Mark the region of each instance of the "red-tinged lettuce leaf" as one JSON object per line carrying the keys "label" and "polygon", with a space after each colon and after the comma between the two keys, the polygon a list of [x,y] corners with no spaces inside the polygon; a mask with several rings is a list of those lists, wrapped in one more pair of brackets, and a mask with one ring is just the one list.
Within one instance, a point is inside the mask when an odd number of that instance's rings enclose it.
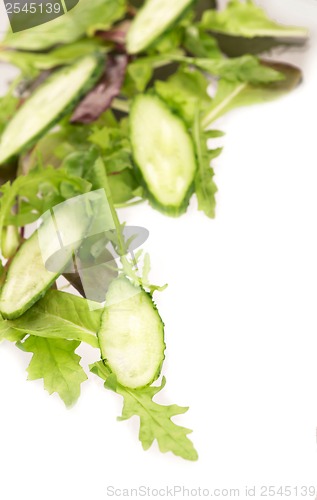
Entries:
{"label": "red-tinged lettuce leaf", "polygon": [[74,112],[71,119],[71,123],[80,123],[87,124],[95,122],[107,109],[109,109],[114,98],[118,96],[124,81],[128,60],[127,55],[120,55],[108,58],[105,71],[101,79],[95,88],[87,94],[77,107]]}
{"label": "red-tinged lettuce leaf", "polygon": [[115,26],[111,29],[106,31],[97,31],[96,35],[106,41],[111,42],[112,42],[119,45],[119,46],[123,46],[125,45],[127,33],[130,27],[131,23],[131,21],[127,20]]}

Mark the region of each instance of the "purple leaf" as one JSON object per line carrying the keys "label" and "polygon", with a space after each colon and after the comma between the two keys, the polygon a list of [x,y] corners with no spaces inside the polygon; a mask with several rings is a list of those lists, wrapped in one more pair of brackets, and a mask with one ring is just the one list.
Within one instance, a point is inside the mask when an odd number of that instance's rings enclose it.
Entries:
{"label": "purple leaf", "polygon": [[79,104],[75,110],[71,118],[71,123],[79,123],[88,124],[95,121],[108,109],[109,109],[114,98],[118,96],[124,81],[128,59],[127,55],[119,55],[117,56],[109,56],[103,76],[96,86],[89,92]]}

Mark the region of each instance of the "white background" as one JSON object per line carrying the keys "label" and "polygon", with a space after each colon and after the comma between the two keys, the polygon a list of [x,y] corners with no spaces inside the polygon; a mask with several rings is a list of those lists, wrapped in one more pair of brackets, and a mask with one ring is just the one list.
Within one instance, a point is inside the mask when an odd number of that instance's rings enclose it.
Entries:
{"label": "white background", "polygon": [[[164,368],[168,383],[160,401],[190,406],[190,411],[176,420],[193,430],[192,438],[201,456],[197,463],[188,463],[169,454],[161,455],[155,446],[148,452],[143,451],[137,439],[138,421],[115,422],[121,408],[120,398],[102,388],[102,382],[92,375],[83,386],[82,397],[74,409],[67,411],[57,396],[50,396],[42,390],[42,382],[27,382],[25,370],[30,356],[6,342],[0,345],[0,476],[0,498],[4,500],[30,499],[35,500],[105,498],[108,484],[125,489],[145,484],[154,488],[177,484],[189,487],[220,488],[241,488],[242,499],[245,485],[317,485],[316,465],[317,387],[317,236],[317,161],[316,157],[317,73],[317,0],[261,0],[269,13],[281,22],[307,26],[311,29],[311,40],[308,49],[280,54],[281,59],[299,64],[304,71],[305,82],[298,90],[276,102],[235,111],[216,125],[226,131],[224,154],[214,162],[219,187],[217,217],[214,222],[195,210],[195,202],[187,214],[176,220],[167,218],[144,205],[120,214],[129,222],[149,228],[151,233],[146,248],[151,253],[154,282],[169,283],[169,288],[156,298],[166,325],[167,359]],[[96,359],[98,352],[81,348],[85,366]],[[1,66],[1,89],[8,77],[7,67]],[[1,10],[1,25],[6,23]]]}

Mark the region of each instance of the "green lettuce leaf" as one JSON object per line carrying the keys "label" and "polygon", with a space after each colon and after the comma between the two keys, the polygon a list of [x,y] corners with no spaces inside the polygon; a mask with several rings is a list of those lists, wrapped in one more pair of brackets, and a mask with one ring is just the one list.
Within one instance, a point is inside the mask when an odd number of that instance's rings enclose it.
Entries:
{"label": "green lettuce leaf", "polygon": [[75,404],[80,395],[81,384],[88,378],[79,363],[80,357],[74,352],[81,342],[58,339],[53,339],[30,336],[25,341],[18,344],[19,347],[26,352],[34,353],[27,370],[28,372],[28,380],[35,380],[43,378],[44,382],[44,388],[51,394],[57,392],[68,408]]}
{"label": "green lettuce leaf", "polygon": [[119,385],[113,375],[103,362],[99,362],[94,364],[90,367],[91,371],[100,377],[105,381],[105,387],[115,392],[123,397],[124,403],[122,415],[118,420],[126,420],[137,415],[140,419],[140,425],[139,438],[145,451],[148,450],[156,439],[160,449],[163,453],[170,451],[176,455],[185,459],[193,461],[198,459],[197,453],[187,436],[191,431],[172,422],[171,417],[185,413],[189,409],[177,405],[163,406],[153,401],[153,397],[164,388],[166,382],[164,377],[160,386],[156,387],[145,387],[141,389],[131,390]]}
{"label": "green lettuce leaf", "polygon": [[277,70],[284,75],[284,79],[278,82],[271,83],[266,85],[251,85],[246,82],[230,81],[223,79],[219,81],[217,92],[215,97],[211,104],[206,108],[202,117],[202,124],[205,129],[214,122],[219,117],[237,107],[250,105],[269,101],[275,99],[292,90],[298,86],[302,79],[302,73],[298,68],[284,63],[264,62],[262,60],[262,64],[273,69]]}
{"label": "green lettuce leaf", "polygon": [[[61,202],[66,198],[87,192],[91,190],[91,184],[83,179],[69,175],[64,169],[55,170],[52,168],[39,168],[32,170],[27,176],[19,176],[11,185],[9,182],[1,187],[0,192],[2,195],[0,199],[0,239],[4,225],[23,226],[33,222],[39,218],[48,209]],[[14,213],[13,210],[19,196],[23,197]]]}
{"label": "green lettuce leaf", "polygon": [[0,135],[1,135],[8,122],[12,117],[16,110],[19,104],[20,100],[19,98],[14,95],[10,90],[6,95],[0,98]]}
{"label": "green lettuce leaf", "polygon": [[251,38],[256,37],[287,37],[298,38],[306,37],[308,33],[306,29],[297,27],[281,25],[270,19],[262,8],[258,6],[251,0],[242,1],[238,0],[231,0],[227,5],[225,9],[221,11],[211,10],[205,12],[202,19],[202,26],[207,29],[212,31]]}
{"label": "green lettuce leaf", "polygon": [[47,294],[22,316],[15,320],[7,321],[7,327],[29,335],[54,339],[61,339],[81,341],[85,342],[98,349],[99,345],[96,334],[100,325],[100,310],[90,310],[88,301],[84,299],[68,293],[55,290],[50,290]]}
{"label": "green lettuce leaf", "polygon": [[126,169],[121,172],[117,174],[108,176],[109,187],[110,187],[113,197],[113,201],[116,206],[126,203],[136,197],[135,193],[139,186],[134,175],[130,169]]}
{"label": "green lettuce leaf", "polygon": [[4,50],[0,51],[0,61],[9,63],[18,67],[26,78],[33,78],[37,76],[40,71],[49,70],[55,67],[73,63],[78,58],[98,51],[103,52],[107,52],[108,48],[104,46],[101,48],[101,42],[95,39],[94,40],[87,39],[59,47],[45,54],[25,51]]}
{"label": "green lettuce leaf", "polygon": [[184,46],[188,52],[196,57],[205,58],[221,58],[222,56],[216,39],[197,25],[193,24],[187,28],[184,39]]}
{"label": "green lettuce leaf", "polygon": [[214,76],[223,78],[230,81],[251,82],[249,83],[256,84],[269,83],[283,80],[285,75],[268,66],[264,66],[259,60],[259,59],[251,55],[245,55],[240,57],[229,59],[226,58],[218,59],[194,58],[178,57],[177,60],[191,64],[209,73]]}
{"label": "green lettuce leaf", "polygon": [[[178,49],[160,54],[151,55],[144,57],[137,58],[128,65],[126,77],[122,90],[122,95],[130,99],[134,97],[136,93],[144,91],[153,77],[162,80],[166,79],[166,74],[167,72],[169,77],[177,68],[177,64],[172,64],[175,58],[183,56],[185,52],[179,48]],[[172,72],[170,72],[170,68],[172,68]]]}
{"label": "green lettuce leaf", "polygon": [[199,70],[185,68],[181,68],[170,78],[166,81],[155,81],[155,90],[159,95],[170,107],[173,110],[180,114],[187,123],[192,123],[198,107],[198,109],[201,110],[210,105],[211,100],[208,95],[207,90],[209,83],[204,75]]}
{"label": "green lettuce leaf", "polygon": [[40,26],[16,33],[9,33],[2,44],[7,47],[33,51],[37,51],[44,50],[56,45],[70,43],[80,39],[86,35],[91,36],[98,30],[105,30],[111,27],[113,23],[117,21],[124,16],[126,8],[126,0],[80,0],[77,6],[72,10],[66,14],[53,20],[46,24],[44,29]]}

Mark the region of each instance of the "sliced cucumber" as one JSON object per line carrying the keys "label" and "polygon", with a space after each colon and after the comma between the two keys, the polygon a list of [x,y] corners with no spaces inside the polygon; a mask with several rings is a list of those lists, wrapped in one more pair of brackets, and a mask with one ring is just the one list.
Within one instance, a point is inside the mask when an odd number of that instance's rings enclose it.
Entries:
{"label": "sliced cucumber", "polygon": [[80,98],[87,93],[98,79],[103,69],[102,57],[98,54],[94,54],[82,58],[75,63],[56,72],[42,84],[22,106],[16,113],[5,129],[0,141],[0,165],[7,161],[8,159],[33,145],[37,140],[66,114],[74,108]]}
{"label": "sliced cucumber", "polygon": [[[6,319],[14,319],[20,316],[41,298],[62,272],[80,245],[88,228],[90,220],[83,203],[77,204],[74,210],[63,210],[64,203],[54,208],[54,212],[46,212],[43,218],[44,222],[27,241],[23,243],[10,264],[8,273],[0,295],[0,314]],[[58,255],[52,270],[45,266],[49,256]],[[62,241],[66,242],[64,247]],[[80,196],[76,198],[84,198]]]}
{"label": "sliced cucumber", "polygon": [[140,52],[147,48],[157,38],[176,20],[193,1],[194,0],[148,0],[138,13],[133,22],[129,30],[127,38],[127,49],[130,54],[135,54]]}
{"label": "sliced cucumber", "polygon": [[157,208],[168,215],[177,216],[186,211],[192,190],[196,167],[195,151],[192,140],[182,120],[172,113],[166,104],[156,96],[148,95],[140,95],[135,99],[131,109],[130,124],[130,132],[134,158],[148,191],[150,201]]}
{"label": "sliced cucumber", "polygon": [[106,296],[106,306],[102,315],[101,325],[98,336],[102,357],[116,377],[119,383],[124,386],[133,389],[149,385],[159,376],[164,358],[165,345],[164,340],[164,325],[150,295],[141,288],[137,288],[125,278],[118,278],[112,282]]}

